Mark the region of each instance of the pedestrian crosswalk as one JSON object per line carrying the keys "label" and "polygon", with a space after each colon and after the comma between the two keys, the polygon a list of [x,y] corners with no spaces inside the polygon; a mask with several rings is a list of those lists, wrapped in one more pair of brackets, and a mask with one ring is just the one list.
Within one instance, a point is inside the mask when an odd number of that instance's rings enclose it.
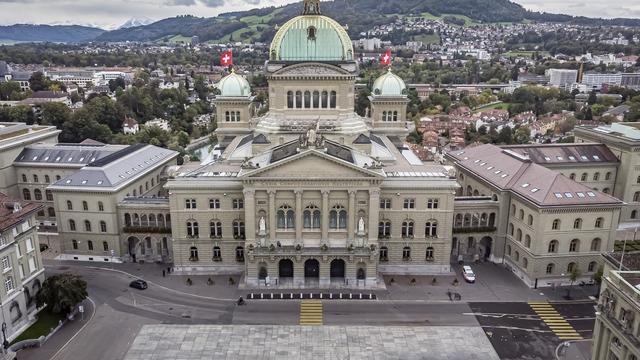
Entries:
{"label": "pedestrian crosswalk", "polygon": [[300,305],[300,325],[318,326],[323,324],[323,306],[321,301],[303,300]]}
{"label": "pedestrian crosswalk", "polygon": [[581,340],[583,338],[563,316],[549,303],[545,301],[539,302],[529,302],[529,305],[540,318],[560,340]]}

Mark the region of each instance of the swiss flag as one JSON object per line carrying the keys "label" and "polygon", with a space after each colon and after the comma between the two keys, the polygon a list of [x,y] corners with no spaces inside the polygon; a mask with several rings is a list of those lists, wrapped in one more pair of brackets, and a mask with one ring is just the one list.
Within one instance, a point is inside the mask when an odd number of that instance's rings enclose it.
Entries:
{"label": "swiss flag", "polygon": [[222,52],[222,53],[220,57],[220,62],[222,66],[229,66],[233,64],[233,55],[231,50],[229,51]]}
{"label": "swiss flag", "polygon": [[390,65],[391,63],[391,50],[389,50],[383,54],[381,58],[381,61],[382,65]]}

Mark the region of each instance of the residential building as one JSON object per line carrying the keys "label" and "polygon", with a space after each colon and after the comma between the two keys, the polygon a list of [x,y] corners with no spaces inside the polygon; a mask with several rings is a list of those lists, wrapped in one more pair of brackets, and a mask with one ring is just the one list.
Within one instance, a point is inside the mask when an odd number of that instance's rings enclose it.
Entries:
{"label": "residential building", "polygon": [[640,73],[623,73],[621,79],[621,86],[637,90],[640,89]]}
{"label": "residential building", "polygon": [[0,314],[2,323],[6,325],[6,332],[7,340],[11,341],[36,321],[37,310],[35,296],[44,281],[44,269],[40,255],[37,228],[35,214],[42,207],[34,203],[28,203],[13,199],[0,193],[0,247],[0,262],[2,269],[0,280],[3,285],[0,291]]}
{"label": "residential building", "polygon": [[640,359],[640,252],[624,253],[616,252],[603,254],[604,262],[601,290],[597,307],[595,328],[593,335],[592,360],[604,359],[635,360]]}
{"label": "residential building", "polygon": [[620,86],[622,82],[622,74],[620,73],[611,74],[607,73],[602,73],[586,72],[583,76],[581,83],[585,85],[590,89],[600,90],[602,87],[602,85],[616,86]]}
{"label": "residential building", "polygon": [[133,118],[127,116],[124,121],[123,124],[123,133],[126,134],[136,134],[139,130],[139,123]]}
{"label": "residential building", "polygon": [[548,71],[550,80],[548,81],[551,86],[562,88],[567,88],[573,84],[577,82],[578,70],[568,69],[549,69]]}

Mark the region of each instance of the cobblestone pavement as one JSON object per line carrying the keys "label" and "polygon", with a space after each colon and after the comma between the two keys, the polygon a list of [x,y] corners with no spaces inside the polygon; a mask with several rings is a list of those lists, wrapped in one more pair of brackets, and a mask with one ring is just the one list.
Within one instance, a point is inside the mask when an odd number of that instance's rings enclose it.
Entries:
{"label": "cobblestone pavement", "polygon": [[142,328],[125,357],[125,360],[144,360],[148,359],[161,360],[178,359],[183,360],[230,359],[392,359],[495,360],[500,359],[479,327],[375,327],[341,326],[308,327],[298,326],[240,326],[236,325],[224,326],[200,325],[187,326],[171,325],[147,325]]}

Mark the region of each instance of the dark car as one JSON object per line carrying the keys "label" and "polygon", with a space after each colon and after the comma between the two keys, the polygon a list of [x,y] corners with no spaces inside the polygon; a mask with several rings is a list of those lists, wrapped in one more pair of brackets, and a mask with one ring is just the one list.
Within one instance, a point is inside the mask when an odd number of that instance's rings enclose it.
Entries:
{"label": "dark car", "polygon": [[132,281],[129,285],[130,287],[135,288],[141,290],[147,289],[148,287],[146,281],[139,279]]}

